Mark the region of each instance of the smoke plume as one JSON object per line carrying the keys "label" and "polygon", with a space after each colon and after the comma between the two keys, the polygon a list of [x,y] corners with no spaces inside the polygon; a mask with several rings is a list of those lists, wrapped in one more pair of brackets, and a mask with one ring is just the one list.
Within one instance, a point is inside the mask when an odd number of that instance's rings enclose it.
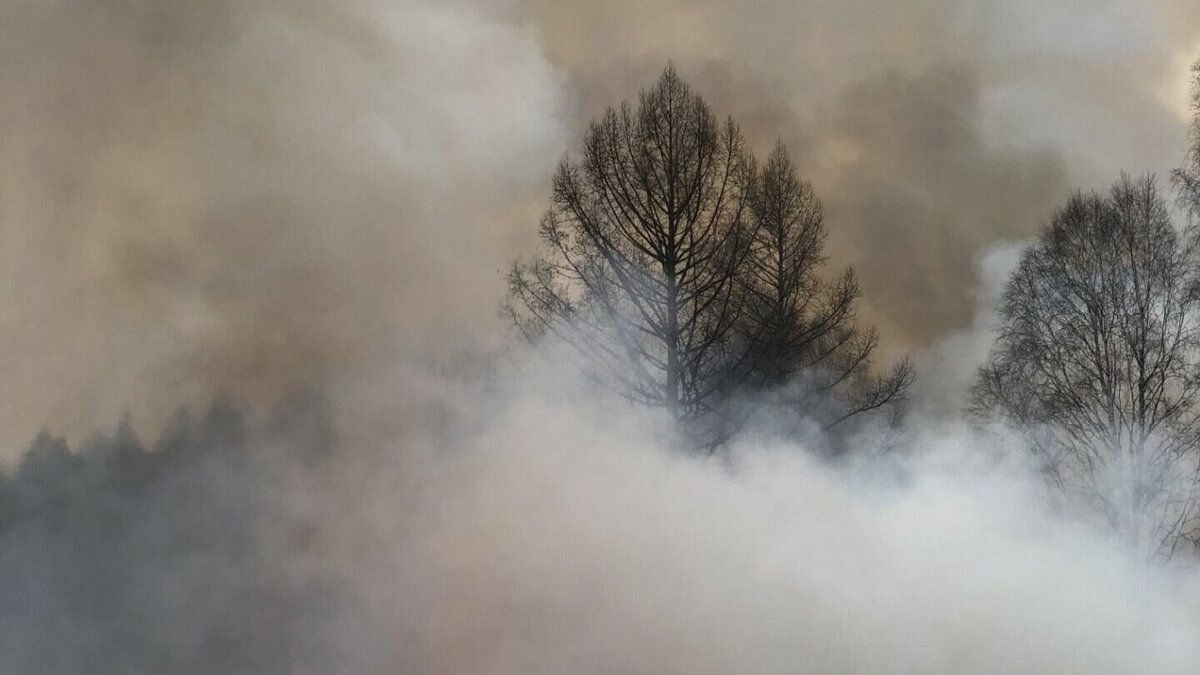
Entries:
{"label": "smoke plume", "polygon": [[[0,460],[0,671],[19,673],[946,673],[1192,673],[1200,654],[1200,588],[1191,572],[1151,567],[1047,494],[1012,439],[982,438],[955,421],[962,394],[991,334],[989,307],[1019,248],[1072,188],[1106,184],[1118,168],[1163,173],[1178,161],[1185,133],[1186,65],[1200,47],[1200,10],[1191,0],[1075,0],[1051,9],[1034,0],[647,2],[299,0],[13,0],[0,11]],[[556,161],[576,148],[589,119],[648,85],[669,61],[722,114],[734,115],[759,154],[782,139],[827,207],[832,263],[854,265],[887,351],[914,350],[923,369],[912,422],[888,457],[859,462],[869,445],[835,465],[763,426],[709,463],[675,452],[671,423],[593,391],[549,344],[538,357],[510,345],[497,315],[506,264],[531,245]]]}

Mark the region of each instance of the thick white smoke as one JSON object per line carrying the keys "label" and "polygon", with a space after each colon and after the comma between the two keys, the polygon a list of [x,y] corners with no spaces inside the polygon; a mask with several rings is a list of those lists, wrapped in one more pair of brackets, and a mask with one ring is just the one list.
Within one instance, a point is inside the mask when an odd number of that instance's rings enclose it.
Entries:
{"label": "thick white smoke", "polygon": [[3,491],[10,503],[34,505],[6,524],[0,541],[2,669],[14,672],[261,673],[551,674],[780,672],[942,674],[1192,672],[1200,651],[1200,596],[1194,573],[1154,567],[1055,507],[1036,476],[1010,454],[955,425],[917,425],[904,446],[869,462],[824,463],[793,442],[759,439],[735,444],[727,460],[703,461],[673,448],[670,423],[606,399],[570,375],[571,364],[541,355],[518,373],[429,404],[443,416],[379,447],[313,448],[312,408],[281,416],[270,432],[239,433],[236,417],[219,411],[199,423],[180,423],[155,452],[140,455],[121,434],[70,461],[45,440]]}
{"label": "thick white smoke", "polygon": [[492,401],[459,414],[480,421],[436,458],[416,461],[403,490],[384,490],[421,498],[378,497],[371,510],[379,534],[365,556],[395,577],[353,576],[379,617],[412,609],[398,624],[416,633],[402,672],[433,673],[910,673],[935,674],[1191,672],[1200,653],[1200,613],[1194,576],[1148,567],[1098,532],[1056,510],[1035,474],[961,427],[928,425],[891,459],[837,467],[823,464],[792,443],[761,441],[736,445],[730,462],[701,461],[670,449],[668,424],[608,403],[608,414],[596,415],[598,401],[571,384],[563,365],[505,383]]}

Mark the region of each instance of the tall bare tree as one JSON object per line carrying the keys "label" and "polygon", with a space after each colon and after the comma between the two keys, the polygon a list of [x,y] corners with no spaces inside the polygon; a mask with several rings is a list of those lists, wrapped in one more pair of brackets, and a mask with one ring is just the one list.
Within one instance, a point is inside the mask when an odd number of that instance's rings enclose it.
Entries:
{"label": "tall bare tree", "polygon": [[641,94],[636,110],[627,104],[608,111],[588,129],[579,162],[563,160],[554,178],[551,208],[541,222],[542,253],[530,262],[515,264],[509,275],[509,297],[505,311],[529,338],[552,331],[579,348],[595,369],[633,400],[664,407],[681,420],[703,415],[723,387],[732,354],[731,330],[739,314],[734,275],[746,254],[749,236],[746,209],[756,170],[739,129],[731,119],[720,125],[706,103],[668,66],[653,88]]}
{"label": "tall bare tree", "polygon": [[1196,250],[1181,239],[1151,176],[1134,181],[1125,175],[1107,195],[1077,194],[1059,211],[1023,257],[1007,285],[999,311],[1002,322],[996,343],[974,389],[973,410],[984,418],[1005,421],[1021,432],[1054,484],[1098,510],[1114,531],[1135,544],[1168,555],[1186,541],[1196,503],[1200,424],[1196,398],[1200,387],[1200,335],[1197,331]]}
{"label": "tall bare tree", "polygon": [[819,399],[840,401],[840,405],[824,423],[830,427],[861,413],[877,410],[902,399],[914,376],[909,361],[903,360],[883,377],[871,376],[871,357],[879,341],[875,330],[856,326],[856,302],[862,294],[851,267],[832,281],[823,281],[819,274],[827,259],[825,253],[826,231],[822,206],[809,183],[800,180],[783,144],[778,143],[764,166],[750,203],[754,225],[749,254],[738,276],[746,301],[740,328],[749,348],[746,379],[756,387],[779,387],[799,377],[805,380],[799,389],[805,400],[792,402],[799,405]]}
{"label": "tall bare tree", "polygon": [[1192,68],[1192,91],[1191,107],[1193,116],[1189,132],[1189,142],[1183,165],[1172,173],[1172,180],[1178,192],[1180,206],[1184,208],[1193,219],[1200,218],[1200,60]]}

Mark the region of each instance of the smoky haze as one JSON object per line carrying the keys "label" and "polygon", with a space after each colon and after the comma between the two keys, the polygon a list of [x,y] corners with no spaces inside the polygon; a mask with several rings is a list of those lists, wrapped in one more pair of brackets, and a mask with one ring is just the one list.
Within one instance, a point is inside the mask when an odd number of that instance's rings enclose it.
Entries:
{"label": "smoky haze", "polygon": [[[4,292],[0,333],[7,348],[0,362],[6,441],[25,443],[42,423],[77,435],[106,425],[126,407],[142,422],[154,425],[179,402],[201,403],[217,388],[268,403],[289,387],[328,387],[398,363],[432,364],[432,344],[450,352],[494,332],[501,268],[533,218],[554,158],[562,151],[559,92],[563,76],[542,59],[533,32],[470,9],[369,2],[138,2],[9,2],[3,9],[0,123],[6,131],[1,153]],[[491,72],[476,67],[485,53]]]}
{"label": "smoky haze", "polygon": [[201,403],[220,387],[267,404],[290,387],[388,389],[405,369],[446,362],[503,332],[493,310],[504,289],[500,269],[530,245],[556,159],[574,149],[588,119],[647,85],[668,60],[723,114],[734,114],[761,155],[780,137],[827,206],[833,262],[854,264],[863,283],[865,312],[890,349],[922,349],[970,325],[977,301],[975,262],[991,242],[1027,238],[1069,189],[1104,184],[1115,167],[1164,173],[1179,160],[1187,97],[1182,73],[1198,41],[1195,5],[1114,0],[1046,9],[1036,2],[767,2],[734,8],[722,3],[629,3],[211,2],[7,2],[2,11],[0,184],[2,396],[6,448],[20,447],[44,423],[78,438],[128,410],[143,424],[158,426],[179,402]]}
{"label": "smoky haze", "polygon": [[[1146,567],[1040,489],[1028,469],[996,450],[1015,439],[982,439],[952,420],[991,336],[995,299],[1023,244],[1073,189],[1106,186],[1117,169],[1165,173],[1179,162],[1186,133],[1186,67],[1200,51],[1200,7],[1187,0],[1015,1],[616,2],[361,0],[17,0],[0,4],[0,458],[5,465],[0,516],[0,670],[15,672],[552,673],[837,672],[841,673],[1194,672],[1200,591],[1192,574]],[[669,61],[720,115],[733,115],[760,157],[780,139],[825,204],[832,265],[853,264],[863,284],[863,316],[879,328],[885,360],[910,351],[919,369],[913,424],[897,442],[913,452],[874,466],[828,466],[767,431],[734,444],[727,463],[699,463],[671,451],[669,420],[612,401],[569,376],[571,360],[545,344],[543,360],[514,347],[498,312],[509,262],[532,247],[556,162],[576,149],[590,119],[649,85]]]}

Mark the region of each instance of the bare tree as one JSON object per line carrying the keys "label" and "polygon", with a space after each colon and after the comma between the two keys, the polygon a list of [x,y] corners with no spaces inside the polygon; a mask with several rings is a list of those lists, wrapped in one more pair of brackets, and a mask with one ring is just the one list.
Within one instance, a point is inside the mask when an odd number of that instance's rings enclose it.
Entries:
{"label": "bare tree", "polygon": [[1192,96],[1191,105],[1193,117],[1189,132],[1189,144],[1183,165],[1172,173],[1172,181],[1178,192],[1180,206],[1185,209],[1193,219],[1200,217],[1200,60],[1192,67]]}
{"label": "bare tree", "polygon": [[532,338],[552,331],[580,349],[595,371],[632,400],[667,408],[677,419],[692,419],[706,412],[724,385],[732,353],[731,333],[739,312],[734,276],[747,251],[749,230],[744,216],[755,173],[754,163],[733,120],[720,126],[707,104],[669,66],[652,89],[642,93],[636,111],[626,103],[593,122],[586,136],[580,162],[562,161],[554,178],[551,208],[541,222],[542,253],[530,262],[515,264],[509,275],[509,299],[504,308],[517,327]]}
{"label": "bare tree", "polygon": [[861,290],[851,267],[829,283],[818,275],[827,260],[825,253],[826,233],[822,206],[809,183],[800,181],[784,146],[778,142],[761,173],[750,205],[754,226],[749,255],[738,276],[746,301],[740,328],[749,347],[747,381],[756,387],[779,387],[799,377],[805,380],[799,390],[807,401],[835,400],[841,403],[824,423],[831,427],[859,414],[877,410],[901,400],[914,376],[908,360],[903,360],[882,377],[871,376],[871,357],[879,341],[874,329],[860,329],[855,323],[856,305]]}
{"label": "bare tree", "polygon": [[1185,541],[1195,509],[1200,428],[1197,406],[1200,336],[1197,332],[1196,258],[1194,248],[1181,241],[1152,177],[1133,180],[1124,175],[1107,195],[1077,194],[1060,210],[1022,258],[1006,288],[999,311],[1002,322],[996,343],[974,389],[973,411],[984,418],[1006,422],[1022,433],[1054,485],[1096,509],[1117,534],[1156,553],[1170,555]]}

